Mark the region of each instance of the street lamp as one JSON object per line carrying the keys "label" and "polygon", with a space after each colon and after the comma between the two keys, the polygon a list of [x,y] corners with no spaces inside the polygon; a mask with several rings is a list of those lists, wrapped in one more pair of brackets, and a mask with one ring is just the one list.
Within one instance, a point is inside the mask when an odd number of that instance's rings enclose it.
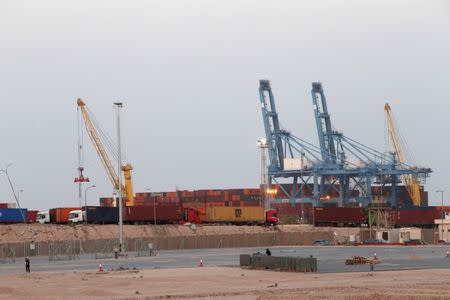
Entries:
{"label": "street lamp", "polygon": [[23,193],[25,191],[22,189],[18,189],[17,192],[17,199],[19,202],[20,198],[20,193]]}
{"label": "street lamp", "polygon": [[12,165],[11,163],[7,165],[5,169],[0,169],[0,173],[1,172],[5,174],[7,178],[13,194],[18,207],[20,210],[21,215],[24,222],[25,223],[27,222],[26,217],[23,212],[20,205],[18,195],[17,195],[15,190],[11,179],[8,173],[8,168]]}
{"label": "street lamp", "polygon": [[92,188],[93,188],[97,187],[94,185],[92,185],[88,187],[85,190],[85,200],[84,198],[85,202],[85,222],[87,225],[87,191]]}
{"label": "street lamp", "polygon": [[[157,197],[153,197],[153,208],[154,212],[153,210],[154,216],[154,225],[156,225],[156,205],[155,198]],[[146,191],[150,191],[149,187],[148,189],[147,187]]]}
{"label": "street lamp", "polygon": [[[443,201],[444,197],[443,199],[444,191],[442,190],[437,190],[436,193],[440,193],[441,195],[441,217],[442,231],[444,230],[444,216],[443,205]],[[448,228],[447,231],[447,237],[446,242],[448,242]],[[443,233],[443,231],[442,234],[442,239],[444,238]]]}
{"label": "street lamp", "polygon": [[118,163],[117,167],[118,181],[118,195],[119,199],[118,203],[119,207],[119,239],[120,253],[124,253],[124,245],[123,238],[124,240],[123,221],[123,205],[122,182],[122,178],[121,174],[122,168],[121,139],[120,116],[120,112],[123,106],[123,102],[113,102],[117,110],[117,145],[118,145],[117,149],[118,153],[117,152]]}

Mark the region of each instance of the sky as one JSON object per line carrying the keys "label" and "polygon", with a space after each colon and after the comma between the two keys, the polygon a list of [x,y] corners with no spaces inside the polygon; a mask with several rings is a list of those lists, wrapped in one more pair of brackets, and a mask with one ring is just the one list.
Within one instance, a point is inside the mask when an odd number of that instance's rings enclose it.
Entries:
{"label": "sky", "polygon": [[[318,144],[310,93],[312,81],[322,81],[334,127],[350,137],[381,151],[386,151],[384,103],[389,102],[417,164],[434,169],[426,184],[431,204],[440,204],[438,189],[445,190],[446,203],[450,206],[450,163],[448,154],[450,145],[450,1],[298,1],[234,0],[224,1],[202,0],[109,1],[89,0],[67,1],[48,0],[38,1],[5,0],[0,2],[0,125],[1,131],[0,168],[12,163],[8,170],[16,189],[24,189],[19,198],[23,206],[35,209],[78,205],[77,188],[73,181],[77,174],[77,117],[76,98],[81,97],[106,130],[115,137],[115,114],[112,102],[122,100],[122,132],[123,150],[133,167],[135,191],[170,191],[179,189],[234,188],[258,186],[260,178],[260,158],[256,140],[264,136],[258,91],[258,80],[270,78],[275,96],[281,124],[303,139]],[[85,173],[97,187],[88,193],[89,205],[97,205],[99,197],[111,195],[112,187],[90,141],[85,139]],[[13,197],[5,176],[0,175],[0,202],[13,202]]]}

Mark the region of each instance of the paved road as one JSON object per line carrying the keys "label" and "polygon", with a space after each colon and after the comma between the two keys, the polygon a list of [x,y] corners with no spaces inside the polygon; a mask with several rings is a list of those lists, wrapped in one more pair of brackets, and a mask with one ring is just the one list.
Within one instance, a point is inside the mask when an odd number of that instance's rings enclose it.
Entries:
{"label": "paved road", "polygon": [[[289,256],[306,257],[312,255],[318,259],[318,272],[337,272],[368,271],[368,265],[350,266],[345,265],[345,260],[355,255],[360,256],[371,257],[376,253],[382,263],[375,265],[375,270],[392,270],[426,268],[450,268],[450,258],[446,258],[446,251],[450,250],[450,246],[367,246],[354,247],[342,246],[324,246],[320,247],[306,246],[294,246],[290,247],[271,247],[272,255],[277,256]],[[57,272],[90,271],[95,271],[100,263],[107,269],[111,268],[116,269],[120,267],[131,268],[135,267],[139,269],[168,268],[193,267],[198,266],[201,257],[205,266],[227,266],[234,267],[239,265],[239,254],[260,252],[264,252],[265,248],[226,248],[222,249],[195,249],[187,250],[159,251],[155,257],[136,257],[132,252],[128,258],[110,259],[94,259],[88,256],[76,260],[68,261],[49,262],[48,257],[31,257],[31,268],[33,272],[40,272],[44,271]],[[17,259],[16,263],[0,264],[0,274],[24,273],[24,264],[22,259]]]}

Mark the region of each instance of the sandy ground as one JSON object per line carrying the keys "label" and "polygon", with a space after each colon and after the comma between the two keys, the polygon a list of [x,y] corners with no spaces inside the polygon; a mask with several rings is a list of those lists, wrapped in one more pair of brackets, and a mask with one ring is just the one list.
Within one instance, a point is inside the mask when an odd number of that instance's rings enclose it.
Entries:
{"label": "sandy ground", "polygon": [[47,273],[0,276],[0,299],[119,299],[123,300],[140,299],[265,299],[401,299],[450,299],[450,270],[423,270],[356,273],[312,274],[245,270],[237,268],[199,268],[181,269],[130,270],[99,273]]}
{"label": "sandy ground", "polygon": [[[60,240],[79,240],[106,239],[116,238],[118,235],[118,225],[79,225],[75,226],[48,224],[13,224],[11,225],[0,225],[0,243],[34,242]],[[253,226],[197,226],[195,231],[188,226],[174,225],[160,225],[156,226],[148,225],[125,225],[125,236],[129,238],[167,236],[211,235],[226,234],[259,233],[275,231],[286,232],[291,232],[332,231],[336,232],[336,236],[348,237],[349,234],[356,234],[361,229],[357,228],[315,228],[310,226],[298,225],[282,225],[275,227]]]}

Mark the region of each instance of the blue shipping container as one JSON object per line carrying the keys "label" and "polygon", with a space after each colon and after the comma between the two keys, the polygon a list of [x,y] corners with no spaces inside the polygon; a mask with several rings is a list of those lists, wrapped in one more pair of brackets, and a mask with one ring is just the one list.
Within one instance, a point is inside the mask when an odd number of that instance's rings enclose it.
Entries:
{"label": "blue shipping container", "polygon": [[0,223],[23,223],[24,221],[24,217],[27,218],[27,209],[6,208],[2,208],[4,209],[0,209]]}
{"label": "blue shipping container", "polygon": [[[118,208],[116,207],[106,207],[88,206],[87,209],[87,219],[88,223],[101,224],[111,224],[118,223],[119,219],[119,215]],[[85,211],[86,207],[83,207],[82,210]]]}

